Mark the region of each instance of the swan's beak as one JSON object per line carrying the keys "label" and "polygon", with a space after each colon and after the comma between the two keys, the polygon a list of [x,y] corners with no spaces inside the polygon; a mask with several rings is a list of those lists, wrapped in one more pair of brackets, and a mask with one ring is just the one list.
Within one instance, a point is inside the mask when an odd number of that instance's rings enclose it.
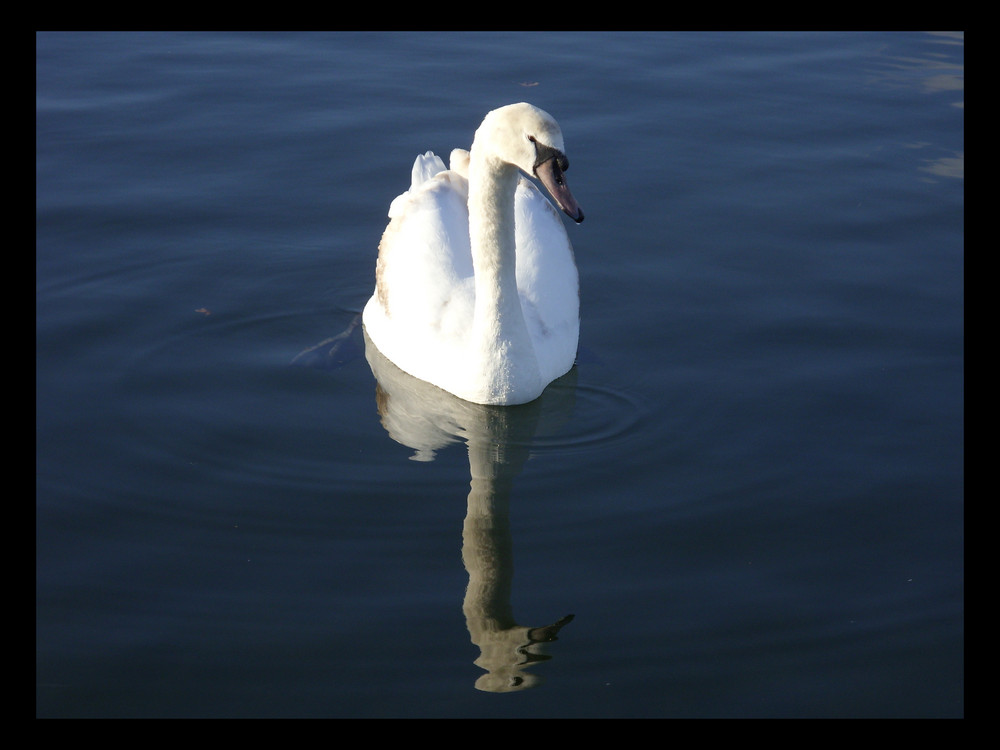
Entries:
{"label": "swan's beak", "polygon": [[553,157],[535,166],[535,173],[560,208],[577,223],[583,222],[584,217],[583,213],[570,191],[558,159]]}

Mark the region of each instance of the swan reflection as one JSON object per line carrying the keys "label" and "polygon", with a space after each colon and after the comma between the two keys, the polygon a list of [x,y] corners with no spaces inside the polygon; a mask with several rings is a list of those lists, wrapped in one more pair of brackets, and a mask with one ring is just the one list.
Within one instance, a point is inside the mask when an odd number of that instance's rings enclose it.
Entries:
{"label": "swan reflection", "polygon": [[474,683],[477,689],[492,692],[507,692],[534,687],[542,681],[536,673],[525,671],[535,663],[551,658],[542,645],[557,640],[558,631],[574,617],[570,614],[546,626],[518,625],[511,605],[513,560],[509,513],[512,484],[528,457],[534,437],[553,431],[572,412],[576,368],[550,386],[540,398],[522,406],[506,407],[486,406],[464,401],[404,373],[382,355],[365,333],[365,354],[376,380],[376,403],[383,426],[394,440],[413,449],[412,460],[431,461],[439,449],[460,441],[467,443],[471,479],[463,536],[462,558],[470,579],[462,607],[472,642],[481,650],[475,664],[486,671]]}

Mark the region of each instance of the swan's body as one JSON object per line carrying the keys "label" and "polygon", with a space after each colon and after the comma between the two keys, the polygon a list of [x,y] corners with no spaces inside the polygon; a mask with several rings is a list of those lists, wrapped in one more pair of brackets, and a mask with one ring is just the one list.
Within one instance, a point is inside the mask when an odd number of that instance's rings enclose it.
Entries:
{"label": "swan's body", "polygon": [[572,247],[558,213],[532,182],[520,176],[519,170],[538,176],[564,212],[578,222],[584,219],[561,174],[567,166],[562,135],[556,122],[543,111],[523,102],[489,112],[476,134],[470,153],[457,149],[451,153],[451,170],[431,151],[415,160],[410,189],[392,202],[376,265],[376,290],[362,313],[365,329],[378,350],[401,369],[473,403],[508,405],[525,403],[538,397],[547,384],[573,367],[579,336],[579,285]]}

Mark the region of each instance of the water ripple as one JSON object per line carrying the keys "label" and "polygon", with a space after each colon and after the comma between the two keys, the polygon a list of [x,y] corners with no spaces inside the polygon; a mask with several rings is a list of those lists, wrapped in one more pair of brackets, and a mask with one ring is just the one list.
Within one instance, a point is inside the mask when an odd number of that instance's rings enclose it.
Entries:
{"label": "water ripple", "polygon": [[640,426],[651,410],[637,396],[604,385],[588,383],[579,383],[574,386],[557,386],[553,387],[574,387],[575,404],[572,417],[560,432],[549,435],[543,434],[537,435],[532,442],[532,451],[538,453],[578,453],[600,447],[604,448],[634,438],[641,432]]}

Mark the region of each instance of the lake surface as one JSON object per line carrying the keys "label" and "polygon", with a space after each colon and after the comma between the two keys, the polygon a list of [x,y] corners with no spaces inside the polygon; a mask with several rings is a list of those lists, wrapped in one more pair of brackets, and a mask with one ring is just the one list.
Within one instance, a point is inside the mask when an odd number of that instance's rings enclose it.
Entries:
{"label": "lake surface", "polygon": [[[949,33],[355,33],[39,33],[36,38],[36,715],[40,717],[295,717],[376,718],[963,717],[964,709],[964,35]],[[528,406],[477,408],[400,376],[367,344],[357,317],[374,287],[374,263],[390,200],[407,188],[415,155],[467,146],[487,110],[526,99],[556,116],[566,137],[570,184],[587,217],[579,227],[567,221],[581,278],[581,345],[577,367]]]}

